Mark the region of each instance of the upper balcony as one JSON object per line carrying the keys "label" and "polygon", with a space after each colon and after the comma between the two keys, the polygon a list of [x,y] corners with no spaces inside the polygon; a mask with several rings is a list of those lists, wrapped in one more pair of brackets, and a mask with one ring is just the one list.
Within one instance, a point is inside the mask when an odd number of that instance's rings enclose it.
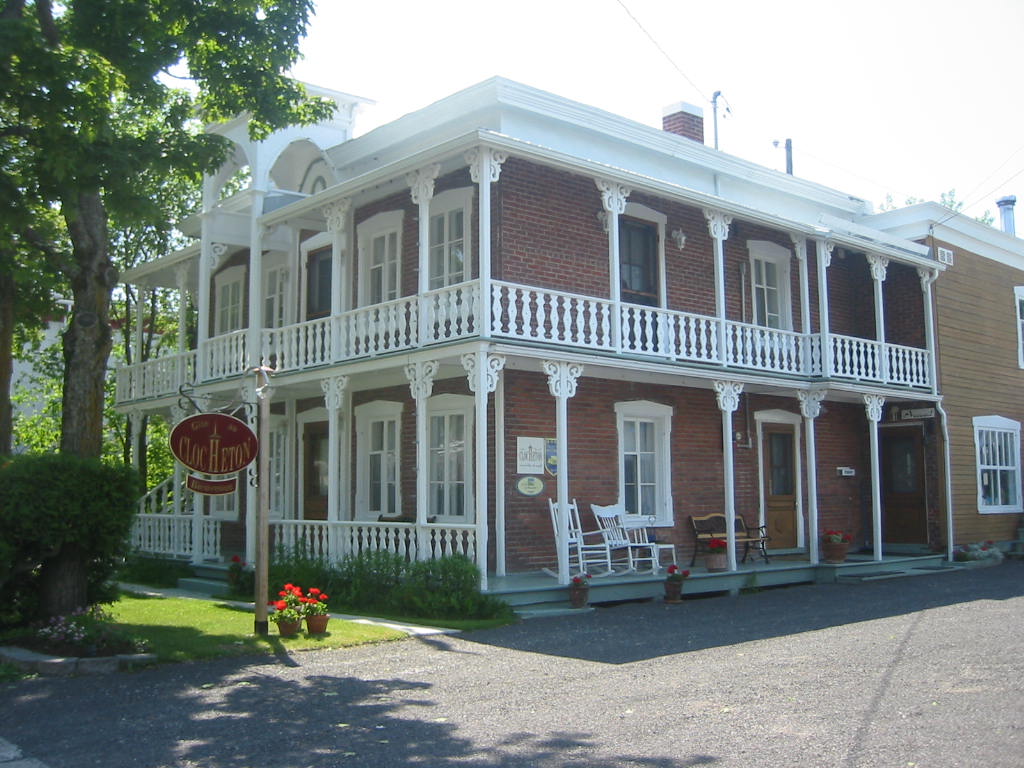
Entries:
{"label": "upper balcony", "polygon": [[[470,281],[427,293],[259,332],[259,360],[283,375],[462,340],[486,338],[606,355],[625,355],[681,368],[718,367],[729,373],[759,373],[807,379],[835,379],[914,389],[932,388],[930,350],[845,335],[791,332],[697,314],[616,302],[601,298],[498,281],[491,282],[489,302],[482,307],[480,282]],[[209,338],[199,349],[119,368],[117,374],[117,404],[175,395],[181,383],[209,383],[241,375],[249,366],[250,331],[241,330]]]}

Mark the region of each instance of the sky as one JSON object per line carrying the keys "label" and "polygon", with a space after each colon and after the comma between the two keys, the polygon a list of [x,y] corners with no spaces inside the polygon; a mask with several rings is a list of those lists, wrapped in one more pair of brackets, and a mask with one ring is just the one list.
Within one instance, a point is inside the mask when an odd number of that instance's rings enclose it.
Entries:
{"label": "sky", "polygon": [[792,139],[795,175],[883,205],[888,194],[900,206],[910,197],[935,201],[952,189],[969,215],[997,214],[995,199],[1017,193],[1024,205],[1024,96],[1020,88],[1024,33],[1024,0],[816,0],[699,0],[372,0],[317,0],[317,10],[302,46],[304,58],[292,71],[301,80],[375,100],[356,123],[360,133],[497,75],[660,128],[663,107],[682,101],[704,108],[706,144],[713,145],[712,95],[719,90],[719,147],[723,151],[781,171],[785,169],[784,141]]}

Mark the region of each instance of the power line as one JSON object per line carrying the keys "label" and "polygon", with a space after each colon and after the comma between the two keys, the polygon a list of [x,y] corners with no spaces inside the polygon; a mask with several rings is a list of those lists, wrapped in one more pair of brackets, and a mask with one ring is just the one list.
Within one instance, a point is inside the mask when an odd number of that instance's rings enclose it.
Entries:
{"label": "power line", "polygon": [[621,7],[657,49],[684,80],[707,102],[712,101],[705,94],[683,71],[652,35],[643,25],[631,11],[622,0],[616,0]]}

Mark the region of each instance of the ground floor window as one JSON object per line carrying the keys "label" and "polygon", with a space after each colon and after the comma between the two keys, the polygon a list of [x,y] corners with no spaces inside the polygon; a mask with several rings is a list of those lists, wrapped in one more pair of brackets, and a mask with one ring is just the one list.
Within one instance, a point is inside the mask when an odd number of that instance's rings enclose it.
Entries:
{"label": "ground floor window", "polygon": [[672,407],[646,401],[616,403],[619,465],[619,495],[627,514],[648,518],[653,517],[657,525],[672,525],[672,506],[670,442]]}
{"label": "ground floor window", "polygon": [[472,462],[470,444],[472,432],[473,399],[467,396],[449,395],[439,395],[428,400],[429,423],[429,449],[428,468],[430,507],[428,514],[440,521],[473,523],[471,472]]}
{"label": "ground floor window", "polygon": [[374,519],[379,516],[396,516],[401,514],[399,475],[399,446],[402,404],[395,402],[374,402],[355,408],[357,455],[357,512],[365,511],[366,519]]}
{"label": "ground floor window", "polygon": [[1021,496],[1020,448],[1020,422],[997,416],[983,416],[973,418],[977,461],[978,505],[981,513],[1016,513],[1022,511]]}

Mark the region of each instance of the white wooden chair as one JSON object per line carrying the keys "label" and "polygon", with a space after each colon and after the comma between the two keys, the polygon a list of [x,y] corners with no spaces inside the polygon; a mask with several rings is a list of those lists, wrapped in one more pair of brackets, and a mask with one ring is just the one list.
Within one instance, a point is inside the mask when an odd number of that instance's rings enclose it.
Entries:
{"label": "white wooden chair", "polygon": [[[588,573],[593,577],[607,576],[613,572],[610,548],[599,530],[583,531],[575,497],[568,505],[569,516],[568,521],[568,544],[570,573]],[[556,543],[559,536],[559,505],[549,498],[548,503]]]}
{"label": "white wooden chair", "polygon": [[[658,545],[648,541],[644,529],[631,529],[626,526],[624,520],[624,510],[618,505],[605,506],[593,504],[591,506],[601,532],[612,553],[613,563],[616,550],[625,552],[625,563],[629,571],[657,573],[660,569]],[[639,566],[646,566],[643,570]]]}
{"label": "white wooden chair", "polygon": [[662,554],[667,553],[672,564],[678,565],[675,548],[672,544],[659,542],[654,538],[649,529],[655,522],[655,516],[648,516],[647,521],[647,526],[627,525],[627,532],[633,542],[637,545],[648,545],[654,548],[655,561],[656,565],[654,572],[660,571],[662,566]]}

